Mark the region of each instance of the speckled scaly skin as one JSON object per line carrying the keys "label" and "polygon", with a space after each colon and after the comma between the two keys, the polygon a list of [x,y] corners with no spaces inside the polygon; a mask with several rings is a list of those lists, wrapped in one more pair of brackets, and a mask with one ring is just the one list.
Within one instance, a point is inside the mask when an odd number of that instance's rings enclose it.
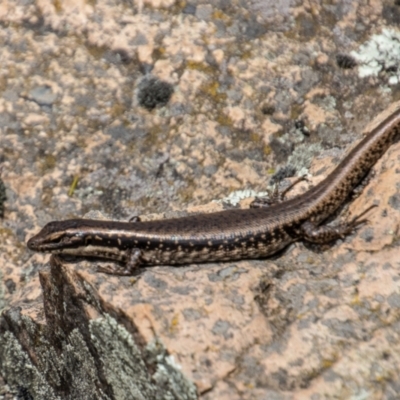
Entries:
{"label": "speckled scaly skin", "polygon": [[27,245],[31,250],[79,256],[96,257],[119,261],[125,266],[103,267],[104,272],[126,275],[132,273],[139,265],[176,264],[235,260],[247,258],[257,258],[269,256],[285,247],[292,242],[300,239],[320,243],[328,242],[351,233],[357,226],[365,221],[358,218],[335,227],[319,226],[324,220],[333,215],[376,162],[393,142],[400,130],[400,110],[396,110],[358,143],[327,178],[305,193],[289,200],[261,208],[239,209],[162,220],[125,222],[77,219],[50,222],[35,236],[28,241]]}

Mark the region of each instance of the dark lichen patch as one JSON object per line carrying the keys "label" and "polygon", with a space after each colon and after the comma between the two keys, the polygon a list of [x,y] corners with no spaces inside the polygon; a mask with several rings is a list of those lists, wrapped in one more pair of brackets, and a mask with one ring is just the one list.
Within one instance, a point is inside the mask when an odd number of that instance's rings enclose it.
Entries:
{"label": "dark lichen patch", "polygon": [[118,124],[118,125],[110,127],[106,130],[107,134],[111,136],[113,140],[118,140],[122,142],[123,143],[127,143],[132,140],[136,139],[134,131],[123,124]]}
{"label": "dark lichen patch", "polygon": [[274,153],[277,162],[280,163],[286,161],[288,157],[292,154],[293,150],[293,144],[288,142],[284,142],[278,138],[273,137],[270,142],[270,146]]}
{"label": "dark lichen patch", "polygon": [[164,58],[166,53],[165,47],[160,46],[155,48],[154,49],[152,53],[152,59],[154,60],[158,60]]}
{"label": "dark lichen patch", "polygon": [[185,7],[183,7],[181,12],[184,14],[193,15],[195,15],[196,11],[196,5],[190,4],[186,4]]}
{"label": "dark lichen patch", "polygon": [[128,64],[132,61],[132,57],[126,50],[122,49],[117,49],[113,51],[105,51],[104,55],[104,59],[109,62],[116,65],[121,64]]}
{"label": "dark lichen patch", "polygon": [[[109,215],[115,217],[119,217],[125,214],[124,206],[123,205],[128,196],[127,190],[115,186],[115,185],[111,185],[107,187],[101,187],[95,188],[101,193],[98,198],[98,206],[102,209]],[[87,209],[90,211],[90,208]]]}
{"label": "dark lichen patch", "polygon": [[11,294],[15,292],[17,286],[15,282],[11,279],[10,278],[5,281],[5,285],[9,293]]}
{"label": "dark lichen patch", "polygon": [[19,400],[32,400],[34,399],[27,388],[22,386],[18,386],[17,389],[17,394],[16,398]]}
{"label": "dark lichen patch", "polygon": [[245,23],[243,31],[244,34],[247,38],[252,39],[258,38],[264,35],[267,31],[268,30],[266,25],[265,24],[261,24],[254,18]]}
{"label": "dark lichen patch", "polygon": [[303,119],[296,119],[294,122],[294,126],[297,131],[301,133],[305,136],[309,136],[310,134],[310,132],[305,123]]}
{"label": "dark lichen patch", "polygon": [[398,6],[400,3],[400,1],[398,5],[396,2],[394,6],[390,5],[384,5],[382,9],[382,17],[390,24],[394,24],[399,25],[400,23],[400,10]]}
{"label": "dark lichen patch", "polygon": [[163,106],[167,104],[171,97],[173,92],[173,86],[167,82],[163,81],[156,78],[146,78],[139,84],[138,89],[137,97],[139,105],[149,110],[151,110],[158,106]]}
{"label": "dark lichen patch", "polygon": [[274,105],[267,103],[263,103],[261,107],[261,111],[263,115],[272,115],[274,114],[276,110]]}
{"label": "dark lichen patch", "polygon": [[311,15],[300,13],[296,20],[297,24],[297,27],[299,31],[300,37],[305,39],[308,38],[308,39],[313,37],[317,34],[316,22],[312,17]]}
{"label": "dark lichen patch", "polygon": [[267,307],[270,299],[271,293],[273,287],[273,283],[271,279],[265,276],[260,279],[259,284],[255,289],[255,294],[254,299],[263,314],[267,315],[268,313]]}
{"label": "dark lichen patch", "polygon": [[396,193],[397,194],[393,195],[390,197],[388,202],[390,206],[391,207],[396,210],[400,210],[400,194]]}
{"label": "dark lichen patch", "polygon": [[356,60],[351,56],[347,54],[340,53],[336,55],[336,62],[339,67],[343,69],[350,69],[354,68],[357,64]]}
{"label": "dark lichen patch", "polygon": [[286,165],[278,170],[271,178],[270,181],[271,184],[276,184],[288,177],[293,177],[296,173],[296,169],[294,166],[290,165]]}

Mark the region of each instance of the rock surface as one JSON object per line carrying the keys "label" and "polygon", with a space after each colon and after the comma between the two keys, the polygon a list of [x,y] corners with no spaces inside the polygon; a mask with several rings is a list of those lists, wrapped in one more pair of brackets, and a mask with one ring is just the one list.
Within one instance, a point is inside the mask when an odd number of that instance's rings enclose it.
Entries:
{"label": "rock surface", "polygon": [[[227,200],[217,203],[211,201],[239,197],[239,190],[265,191],[270,177],[309,173],[311,180],[289,193],[294,195],[323,179],[350,147],[361,138],[364,126],[399,99],[399,6],[389,1],[277,2],[270,1],[230,2],[219,0],[210,5],[200,1],[150,0],[131,2],[103,1],[27,1],[3,0],[0,5],[0,93],[0,177],[7,191],[0,195],[0,285],[0,398],[69,399],[271,399],[398,398],[400,387],[400,295],[398,233],[400,218],[400,144],[393,145],[374,168],[375,174],[359,196],[342,210],[341,219],[356,215],[375,202],[379,206],[368,214],[370,222],[353,235],[323,251],[298,243],[272,259],[213,264],[143,268],[133,277],[111,277],[97,272],[94,261],[66,263],[27,251],[26,240],[50,220],[82,217],[96,209],[109,218],[122,219],[145,214],[153,218],[232,207]],[[247,208],[249,200],[242,200],[239,206]]]}

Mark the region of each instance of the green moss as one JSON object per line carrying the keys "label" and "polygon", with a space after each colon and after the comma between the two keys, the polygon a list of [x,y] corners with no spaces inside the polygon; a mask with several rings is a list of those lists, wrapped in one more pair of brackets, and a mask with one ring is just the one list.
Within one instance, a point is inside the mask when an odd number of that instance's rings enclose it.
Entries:
{"label": "green moss", "polygon": [[62,4],[62,0],[52,0],[52,3],[54,7],[56,12],[59,14],[63,11]]}
{"label": "green moss", "polygon": [[0,77],[0,91],[5,91],[7,87],[7,78],[6,80],[5,76],[1,76],[3,77]]}
{"label": "green moss", "polygon": [[76,116],[85,117],[87,114],[87,107],[82,105],[75,105],[74,108],[74,112]]}
{"label": "green moss", "polygon": [[85,46],[87,49],[89,54],[97,60],[101,59],[104,55],[104,54],[107,50],[107,48],[102,46],[96,46],[86,43]]}
{"label": "green moss", "polygon": [[251,141],[255,143],[261,143],[262,139],[260,135],[255,132],[251,132],[249,136],[250,140]]}
{"label": "green moss", "polygon": [[203,72],[208,75],[210,75],[214,73],[214,69],[210,66],[204,63],[202,63],[194,61],[189,60],[186,64],[186,68],[190,70],[195,70]]}
{"label": "green moss", "polygon": [[213,101],[217,103],[217,104],[223,102],[226,98],[227,97],[225,93],[221,92],[219,92],[219,88],[220,86],[218,81],[214,80],[210,80],[210,81],[202,85],[201,84],[200,91],[203,93],[213,100]]}
{"label": "green moss", "polygon": [[194,182],[194,179],[190,178],[186,178],[186,184],[184,188],[181,188],[177,190],[177,194],[180,198],[182,203],[189,203],[193,198],[193,194],[194,190],[199,186]]}
{"label": "green moss", "polygon": [[219,125],[232,127],[233,126],[233,122],[230,117],[225,114],[221,112],[219,113],[218,114],[216,120],[217,121]]}
{"label": "green moss", "polygon": [[253,52],[250,50],[246,50],[242,52],[241,55],[240,59],[243,60],[248,60],[253,58]]}
{"label": "green moss", "polygon": [[216,9],[212,14],[212,18],[226,21],[224,20],[230,19],[222,10]]}
{"label": "green moss", "polygon": [[5,243],[6,239],[8,239],[12,237],[14,237],[14,233],[10,229],[6,228],[0,228],[0,243]]}
{"label": "green moss", "polygon": [[271,155],[272,151],[271,147],[269,145],[265,145],[263,148],[263,154],[267,156]]}
{"label": "green moss", "polygon": [[126,109],[126,107],[122,104],[117,102],[113,104],[110,111],[110,116],[114,119],[118,118],[119,117],[125,113]]}
{"label": "green moss", "polygon": [[50,207],[53,196],[53,190],[51,187],[45,186],[44,188],[43,186],[42,194],[41,198],[43,206],[46,208]]}
{"label": "green moss", "polygon": [[165,54],[165,48],[163,47],[157,47],[153,49],[152,55],[152,59],[155,60],[162,59]]}
{"label": "green moss", "polygon": [[395,102],[399,100],[400,100],[400,86],[396,85],[398,86],[396,86],[391,90],[393,90],[392,94],[392,98],[393,100],[391,101]]}
{"label": "green moss", "polygon": [[300,116],[301,115],[303,110],[303,106],[298,104],[294,104],[291,108],[290,113],[290,119],[295,120],[297,120]]}
{"label": "green moss", "polygon": [[40,160],[40,170],[42,174],[43,174],[53,169],[56,165],[56,157],[53,155],[51,153]]}

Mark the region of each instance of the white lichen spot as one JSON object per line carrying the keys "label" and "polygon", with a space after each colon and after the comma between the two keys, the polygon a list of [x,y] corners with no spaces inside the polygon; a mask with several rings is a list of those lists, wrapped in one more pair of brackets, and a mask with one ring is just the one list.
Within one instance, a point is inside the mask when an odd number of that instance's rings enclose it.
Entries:
{"label": "white lichen spot", "polygon": [[268,195],[268,192],[258,192],[251,190],[239,190],[231,193],[226,197],[221,200],[216,200],[216,202],[221,203],[228,203],[234,206],[235,206],[242,200],[251,197],[263,197]]}
{"label": "white lichen spot", "polygon": [[168,355],[170,356],[166,356],[165,359],[166,363],[177,370],[182,370],[182,366],[178,363],[177,363],[172,355]]}
{"label": "white lichen spot", "polygon": [[397,68],[400,61],[400,32],[392,29],[383,29],[381,34],[373,35],[370,40],[361,46],[358,51],[351,52],[351,55],[358,61],[359,65],[358,69],[359,77],[377,76],[382,71],[392,70],[388,80],[388,84],[397,84],[400,76],[400,72]]}

